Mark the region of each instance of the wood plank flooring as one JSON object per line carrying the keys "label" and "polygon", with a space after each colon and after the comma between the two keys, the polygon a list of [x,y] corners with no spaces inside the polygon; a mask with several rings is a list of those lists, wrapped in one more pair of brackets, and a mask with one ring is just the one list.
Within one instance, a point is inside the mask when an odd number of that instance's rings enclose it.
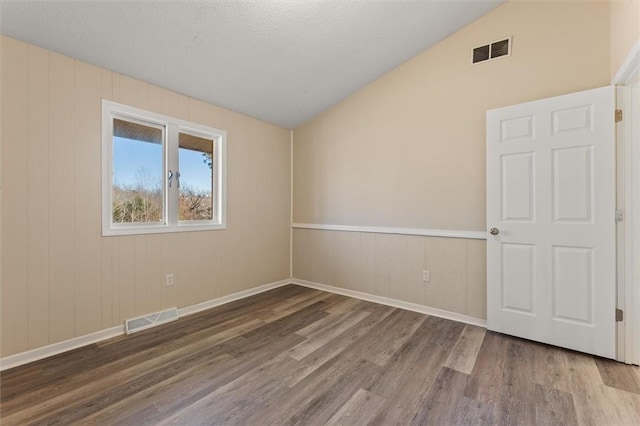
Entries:
{"label": "wood plank flooring", "polygon": [[422,424],[437,425],[497,424],[514,425],[640,425],[640,368],[486,331],[481,328],[301,287],[289,285],[129,336],[123,336],[3,372],[0,377],[0,422],[4,425],[46,424],[171,425],[223,424],[228,425],[365,425]]}

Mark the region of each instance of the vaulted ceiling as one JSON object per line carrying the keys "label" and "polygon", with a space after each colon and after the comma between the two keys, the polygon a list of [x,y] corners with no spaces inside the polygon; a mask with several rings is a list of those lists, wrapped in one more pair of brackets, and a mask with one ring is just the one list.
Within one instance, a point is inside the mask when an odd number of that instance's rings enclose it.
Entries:
{"label": "vaulted ceiling", "polygon": [[173,0],[167,1],[61,0],[0,0],[0,33],[205,101],[289,128],[294,128],[501,4],[504,0],[338,1],[283,1]]}

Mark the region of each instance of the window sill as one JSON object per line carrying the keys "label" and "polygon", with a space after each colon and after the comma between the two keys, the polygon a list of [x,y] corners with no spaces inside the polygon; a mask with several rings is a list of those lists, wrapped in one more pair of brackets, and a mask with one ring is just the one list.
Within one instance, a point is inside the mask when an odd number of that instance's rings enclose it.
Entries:
{"label": "window sill", "polygon": [[173,226],[162,225],[134,226],[111,227],[102,229],[102,236],[105,237],[111,236],[134,235],[156,234],[184,232],[207,231],[223,230],[227,228],[225,224],[213,224],[196,223],[192,224],[184,224]]}

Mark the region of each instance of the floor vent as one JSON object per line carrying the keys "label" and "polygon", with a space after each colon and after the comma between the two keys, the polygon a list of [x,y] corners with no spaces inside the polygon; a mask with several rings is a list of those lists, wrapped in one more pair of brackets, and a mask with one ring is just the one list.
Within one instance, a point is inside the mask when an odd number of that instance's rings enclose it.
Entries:
{"label": "floor vent", "polygon": [[174,307],[163,311],[131,319],[125,321],[125,329],[127,334],[129,334],[149,328],[178,319],[178,313],[177,308]]}

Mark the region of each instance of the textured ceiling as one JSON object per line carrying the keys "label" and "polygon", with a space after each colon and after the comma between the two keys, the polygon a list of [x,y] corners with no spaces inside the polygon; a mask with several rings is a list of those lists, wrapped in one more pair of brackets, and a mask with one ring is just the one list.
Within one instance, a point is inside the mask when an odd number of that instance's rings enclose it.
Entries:
{"label": "textured ceiling", "polygon": [[0,30],[3,34],[230,109],[289,128],[294,128],[499,5],[504,0],[340,1],[140,1],[87,0],[71,1],[0,0]]}

